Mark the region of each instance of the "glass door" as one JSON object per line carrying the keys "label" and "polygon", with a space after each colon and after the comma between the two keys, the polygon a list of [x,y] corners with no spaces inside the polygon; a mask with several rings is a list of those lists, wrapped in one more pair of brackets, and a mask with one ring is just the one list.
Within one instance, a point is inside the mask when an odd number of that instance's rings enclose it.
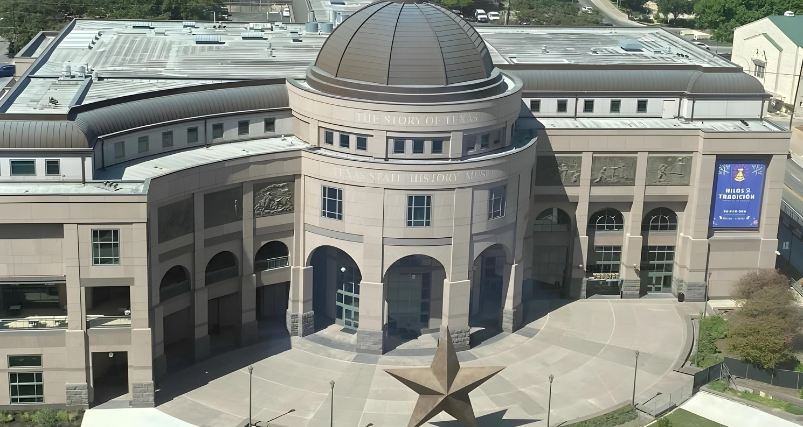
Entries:
{"label": "glass door", "polygon": [[359,326],[359,291],[361,279],[358,269],[354,267],[341,267],[338,272],[336,302],[336,323],[343,326],[347,329],[357,330]]}
{"label": "glass door", "polygon": [[402,273],[389,276],[388,289],[388,325],[389,333],[405,336],[418,336],[422,330],[429,327],[431,299],[431,273]]}

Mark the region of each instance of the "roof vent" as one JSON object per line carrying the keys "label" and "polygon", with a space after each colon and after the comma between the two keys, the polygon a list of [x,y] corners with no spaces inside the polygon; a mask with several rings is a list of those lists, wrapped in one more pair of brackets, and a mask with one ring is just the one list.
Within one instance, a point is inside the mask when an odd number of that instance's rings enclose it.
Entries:
{"label": "roof vent", "polygon": [[264,40],[263,32],[259,31],[251,31],[249,32],[242,32],[241,34],[241,38],[244,39],[252,39]]}
{"label": "roof vent", "polygon": [[152,28],[152,24],[151,22],[137,21],[139,22],[134,22],[132,25],[133,28],[148,28],[148,29]]}
{"label": "roof vent", "polygon": [[624,39],[626,40],[621,40],[619,44],[621,49],[628,51],[638,52],[643,50],[643,45],[638,41],[634,39]]}
{"label": "roof vent", "polygon": [[214,35],[205,34],[201,35],[195,35],[195,44],[218,44],[222,43],[222,39],[220,35]]}
{"label": "roof vent", "polygon": [[792,11],[786,11],[784,14],[785,17],[794,17],[795,15],[796,14]]}
{"label": "roof vent", "polygon": [[182,27],[185,28],[195,28],[196,26],[196,22],[194,21],[183,21]]}

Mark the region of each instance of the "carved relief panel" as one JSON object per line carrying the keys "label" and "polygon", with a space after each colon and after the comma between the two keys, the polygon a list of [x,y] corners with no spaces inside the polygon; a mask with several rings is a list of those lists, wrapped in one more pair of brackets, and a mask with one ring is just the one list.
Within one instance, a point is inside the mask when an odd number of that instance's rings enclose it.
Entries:
{"label": "carved relief panel", "polygon": [[556,155],[554,156],[540,156],[537,158],[536,171],[536,180],[535,185],[542,186],[579,186],[582,162],[582,156],[572,156]]}
{"label": "carved relief panel", "polygon": [[591,186],[631,186],[635,184],[635,177],[637,157],[617,156],[595,156],[592,163],[591,180]]}
{"label": "carved relief panel", "polygon": [[192,197],[184,200],[172,203],[158,208],[157,212],[158,222],[158,242],[162,243],[193,232],[194,228],[194,205]]}
{"label": "carved relief panel", "polygon": [[288,213],[294,212],[293,191],[293,182],[286,182],[282,183],[271,183],[254,186],[254,217],[262,217]]}
{"label": "carved relief panel", "polygon": [[690,180],[692,156],[648,156],[646,179],[646,185],[653,186],[671,185],[672,186],[685,186],[690,184]]}

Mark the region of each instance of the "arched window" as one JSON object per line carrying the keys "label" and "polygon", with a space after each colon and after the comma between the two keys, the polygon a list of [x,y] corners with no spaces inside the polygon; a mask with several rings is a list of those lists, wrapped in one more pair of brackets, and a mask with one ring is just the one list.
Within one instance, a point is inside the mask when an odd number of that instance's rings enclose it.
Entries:
{"label": "arched window", "polygon": [[288,266],[288,249],[286,245],[279,241],[272,241],[263,245],[257,252],[255,256],[255,271],[261,271]]}
{"label": "arched window", "polygon": [[188,275],[185,268],[183,266],[177,265],[168,270],[163,277],[160,283],[160,301],[164,301],[189,291],[190,289],[190,284]]}
{"label": "arched window", "polygon": [[214,283],[236,277],[239,275],[237,260],[234,254],[226,251],[216,254],[208,263],[205,272],[205,280],[206,284]]}
{"label": "arched window", "polygon": [[675,212],[666,208],[657,208],[649,212],[644,218],[642,222],[642,230],[647,231],[672,231],[677,230],[677,216]]}
{"label": "arched window", "polygon": [[623,215],[617,210],[610,208],[606,208],[597,212],[590,218],[589,225],[593,227],[597,231],[619,231],[624,229],[624,222]]}
{"label": "arched window", "polygon": [[571,224],[571,218],[566,212],[558,208],[548,208],[537,215],[534,223],[533,232],[551,232],[568,231]]}

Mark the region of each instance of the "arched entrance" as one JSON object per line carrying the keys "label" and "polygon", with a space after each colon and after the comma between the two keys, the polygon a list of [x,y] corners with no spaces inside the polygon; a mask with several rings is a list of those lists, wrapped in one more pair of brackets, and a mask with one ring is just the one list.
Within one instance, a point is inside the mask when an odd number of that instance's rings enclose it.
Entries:
{"label": "arched entrance", "polygon": [[642,220],[642,251],[640,271],[640,294],[659,293],[670,293],[672,289],[675,245],[677,238],[677,228],[678,222],[677,215],[673,210],[663,207],[651,210]]}
{"label": "arched entrance", "polygon": [[160,302],[163,302],[189,291],[190,289],[189,275],[186,269],[182,265],[177,265],[172,267],[166,272],[161,281],[159,290],[160,296]]}
{"label": "arched entrance", "polygon": [[361,274],[359,268],[353,259],[345,252],[340,249],[329,246],[322,246],[315,249],[310,258],[310,263],[313,268],[313,309],[315,313],[315,331],[320,330],[331,324],[338,324],[348,331],[356,331],[359,327],[359,315]]}
{"label": "arched entrance", "polygon": [[210,287],[207,304],[207,324],[210,346],[210,354],[213,355],[233,349],[236,345],[237,335],[237,329],[241,321],[241,305],[239,299],[239,287],[234,279],[240,276],[238,259],[232,252],[222,251],[213,256],[207,264],[205,271],[205,286]]}
{"label": "arched entrance", "polygon": [[416,338],[422,334],[438,332],[441,325],[443,297],[443,284],[446,277],[445,269],[440,262],[433,258],[425,255],[411,255],[400,259],[393,263],[385,275],[385,279],[387,310],[387,327],[389,343],[389,348],[394,348],[402,343]]}
{"label": "arched entrance", "polygon": [[262,245],[255,255],[254,270],[257,271],[264,271],[276,268],[284,267],[289,265],[288,260],[289,249],[282,241],[271,241]]}
{"label": "arched entrance", "polygon": [[170,312],[165,312],[162,318],[162,327],[165,361],[164,367],[166,373],[188,366],[194,362],[194,342],[193,329],[194,323],[192,306],[189,300],[180,303],[178,297],[187,293],[191,290],[191,282],[189,273],[183,265],[175,265],[166,272],[160,282],[160,304],[170,300]]}
{"label": "arched entrance", "polygon": [[604,208],[591,215],[589,219],[587,234],[589,238],[589,251],[586,271],[588,276],[586,291],[587,298],[596,294],[605,295],[619,295],[621,290],[621,280],[620,276],[624,222],[624,218],[621,212],[612,208]]}
{"label": "arched entrance", "polygon": [[494,245],[484,250],[474,261],[474,276],[470,293],[469,326],[492,330],[497,332],[501,330],[501,315],[504,286],[504,272],[506,261],[506,254],[504,248],[500,245]]}
{"label": "arched entrance", "polygon": [[525,290],[524,300],[550,295],[563,297],[567,296],[571,273],[570,264],[572,235],[571,230],[572,219],[564,210],[552,206],[540,212],[536,217],[533,223],[533,253],[532,272],[533,284],[532,289]]}

